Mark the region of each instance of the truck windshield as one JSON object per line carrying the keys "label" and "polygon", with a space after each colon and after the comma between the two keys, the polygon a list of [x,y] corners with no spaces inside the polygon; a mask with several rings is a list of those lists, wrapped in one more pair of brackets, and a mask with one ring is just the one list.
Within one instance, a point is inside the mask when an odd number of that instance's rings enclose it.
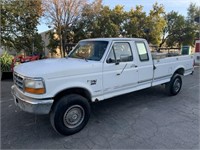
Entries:
{"label": "truck windshield", "polygon": [[69,55],[68,57],[73,58],[83,59],[88,60],[100,61],[105,52],[106,49],[108,44],[108,41],[83,41],[79,42],[77,46],[75,48]]}

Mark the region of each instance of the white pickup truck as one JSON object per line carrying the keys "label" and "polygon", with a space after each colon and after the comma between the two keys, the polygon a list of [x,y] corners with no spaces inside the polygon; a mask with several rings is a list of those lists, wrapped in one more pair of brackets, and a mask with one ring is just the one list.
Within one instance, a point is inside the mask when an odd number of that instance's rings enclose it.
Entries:
{"label": "white pickup truck", "polygon": [[11,89],[14,98],[15,104],[23,110],[27,112],[38,114],[50,114],[50,121],[55,130],[61,134],[66,135],[74,134],[82,129],[87,124],[90,114],[90,103],[99,101],[127,93],[158,85],[164,84],[168,93],[172,95],[178,94],[182,86],[182,80],[181,75],[190,75],[193,71],[193,56],[189,55],[185,56],[177,56],[153,59],[147,42],[145,39],[133,38],[100,38],[98,39],[88,39],[80,41],[69,55],[65,58],[41,60],[22,64],[14,68],[14,84]]}

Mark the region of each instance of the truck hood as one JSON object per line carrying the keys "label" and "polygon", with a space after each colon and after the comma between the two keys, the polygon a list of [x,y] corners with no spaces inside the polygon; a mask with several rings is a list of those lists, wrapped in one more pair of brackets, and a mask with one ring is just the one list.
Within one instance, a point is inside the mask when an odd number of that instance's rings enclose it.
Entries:
{"label": "truck hood", "polygon": [[102,69],[102,65],[100,62],[80,59],[68,58],[62,58],[58,59],[49,59],[41,60],[25,63],[19,65],[14,68],[14,72],[26,77],[37,77],[50,78],[54,78],[70,76],[85,74],[94,73],[100,72]]}

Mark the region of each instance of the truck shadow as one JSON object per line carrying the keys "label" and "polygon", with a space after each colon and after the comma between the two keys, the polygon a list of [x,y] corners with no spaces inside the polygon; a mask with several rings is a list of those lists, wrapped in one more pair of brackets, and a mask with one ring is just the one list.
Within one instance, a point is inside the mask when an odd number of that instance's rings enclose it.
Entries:
{"label": "truck shadow", "polygon": [[164,98],[168,97],[168,96],[165,91],[165,87],[161,85],[153,87],[138,91],[122,95],[102,101],[95,103],[92,104],[92,108],[95,112],[97,110],[101,111],[103,107],[104,108],[115,109],[122,107],[126,107],[129,106],[134,108],[135,107],[145,104],[150,103],[153,101],[163,100],[161,99]]}
{"label": "truck shadow", "polygon": [[8,81],[13,80],[13,73],[11,72],[3,72],[1,79],[1,81]]}

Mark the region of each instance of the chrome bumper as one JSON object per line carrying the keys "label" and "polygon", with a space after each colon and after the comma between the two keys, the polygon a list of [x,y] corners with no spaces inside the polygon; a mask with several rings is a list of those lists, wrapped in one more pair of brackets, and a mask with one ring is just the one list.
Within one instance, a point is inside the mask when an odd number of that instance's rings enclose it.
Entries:
{"label": "chrome bumper", "polygon": [[14,84],[11,88],[11,92],[14,98],[15,104],[17,106],[24,111],[31,113],[38,114],[49,114],[49,113],[51,109],[51,107],[53,103],[53,99],[34,99],[26,96],[22,94],[21,93],[15,85]]}

